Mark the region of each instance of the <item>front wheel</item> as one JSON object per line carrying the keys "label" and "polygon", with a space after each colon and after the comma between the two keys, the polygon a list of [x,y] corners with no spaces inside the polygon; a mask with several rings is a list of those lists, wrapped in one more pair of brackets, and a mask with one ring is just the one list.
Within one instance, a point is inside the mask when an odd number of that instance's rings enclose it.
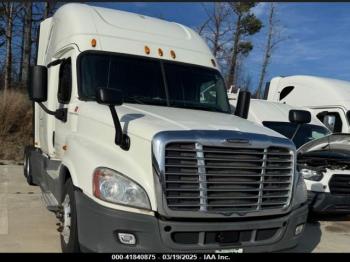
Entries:
{"label": "front wheel", "polygon": [[71,253],[80,252],[78,237],[77,224],[76,205],[75,207],[74,189],[73,184],[71,178],[65,182],[64,190],[62,206],[62,222],[61,237],[60,235],[61,240],[61,244],[62,252],[67,253]]}

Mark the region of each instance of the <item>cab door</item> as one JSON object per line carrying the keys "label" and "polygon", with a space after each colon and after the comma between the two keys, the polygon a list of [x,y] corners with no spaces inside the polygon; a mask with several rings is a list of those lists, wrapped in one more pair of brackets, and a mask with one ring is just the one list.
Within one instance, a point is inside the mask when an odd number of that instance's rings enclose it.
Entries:
{"label": "cab door", "polygon": [[58,73],[57,71],[58,76],[57,89],[55,98],[56,108],[64,111],[66,118],[65,120],[55,118],[55,129],[53,135],[53,144],[55,151],[55,158],[61,159],[63,155],[65,150],[66,140],[67,136],[71,133],[72,129],[72,121],[70,113],[72,105],[71,105],[73,89],[72,56],[72,52],[67,52],[60,58],[62,61],[59,66]]}
{"label": "cab door", "polygon": [[[55,126],[55,116],[46,112],[35,102],[35,120],[39,122],[35,124],[39,131],[36,135],[36,140],[38,140],[40,147],[43,152],[53,158],[55,155],[53,143],[53,137]],[[43,103],[48,110],[53,111],[57,109],[55,101],[55,97],[57,84],[57,74],[58,70],[57,66],[48,67],[48,80],[47,97],[47,101],[43,102]]]}

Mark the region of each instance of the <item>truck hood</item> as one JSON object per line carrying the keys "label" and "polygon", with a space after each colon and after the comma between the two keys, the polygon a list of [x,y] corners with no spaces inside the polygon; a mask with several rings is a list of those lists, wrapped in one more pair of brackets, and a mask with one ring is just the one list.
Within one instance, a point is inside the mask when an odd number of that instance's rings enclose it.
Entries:
{"label": "truck hood", "polygon": [[[212,112],[206,111],[167,107],[133,104],[125,104],[116,108],[123,130],[129,134],[143,138],[151,141],[156,133],[163,131],[192,130],[228,130],[261,134],[275,137],[284,138],[282,135],[272,130],[263,127],[255,123],[230,114]],[[100,105],[95,102],[83,102],[79,107],[80,116],[81,115],[113,127],[113,123],[110,112],[107,106]]]}
{"label": "truck hood", "polygon": [[312,166],[329,166],[350,165],[350,134],[332,134],[322,138],[311,141],[305,144],[298,149],[298,162],[302,164],[306,164]]}
{"label": "truck hood", "polygon": [[333,134],[317,139],[313,140],[305,144],[298,149],[298,154],[302,154],[314,151],[327,150],[327,151],[332,150],[345,150],[350,152],[350,134],[336,133],[337,134]]}

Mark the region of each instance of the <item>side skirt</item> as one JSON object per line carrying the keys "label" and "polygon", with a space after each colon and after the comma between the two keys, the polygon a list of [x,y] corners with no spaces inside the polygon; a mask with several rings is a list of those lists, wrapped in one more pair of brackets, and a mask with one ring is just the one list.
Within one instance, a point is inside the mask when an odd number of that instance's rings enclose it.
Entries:
{"label": "side skirt", "polygon": [[61,194],[62,188],[60,178],[60,173],[61,161],[51,160],[43,154],[38,150],[32,152],[30,159],[31,163],[33,180],[36,184],[40,186],[43,196],[42,194],[43,199],[47,206],[50,211],[59,211],[59,205]]}

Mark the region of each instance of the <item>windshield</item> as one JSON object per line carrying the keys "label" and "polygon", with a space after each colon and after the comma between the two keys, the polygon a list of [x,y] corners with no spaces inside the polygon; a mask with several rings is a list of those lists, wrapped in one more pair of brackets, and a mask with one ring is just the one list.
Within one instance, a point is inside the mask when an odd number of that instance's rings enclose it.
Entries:
{"label": "windshield", "polygon": [[[303,124],[295,136],[293,140],[294,143],[297,149],[306,143],[315,139],[318,139],[330,134],[330,131],[326,128],[321,126],[309,124]],[[298,125],[296,123],[284,122],[270,122],[266,121],[262,123],[264,126],[269,128],[281,134],[290,139],[291,139],[296,130]]]}
{"label": "windshield", "polygon": [[95,95],[98,88],[110,88],[122,90],[125,103],[134,103],[152,105],[167,106],[230,113],[230,109],[225,88],[224,82],[219,72],[215,70],[198,66],[140,57],[127,55],[117,55],[89,53],[82,55],[80,61],[80,86],[79,84],[80,97],[85,100],[95,100]]}

